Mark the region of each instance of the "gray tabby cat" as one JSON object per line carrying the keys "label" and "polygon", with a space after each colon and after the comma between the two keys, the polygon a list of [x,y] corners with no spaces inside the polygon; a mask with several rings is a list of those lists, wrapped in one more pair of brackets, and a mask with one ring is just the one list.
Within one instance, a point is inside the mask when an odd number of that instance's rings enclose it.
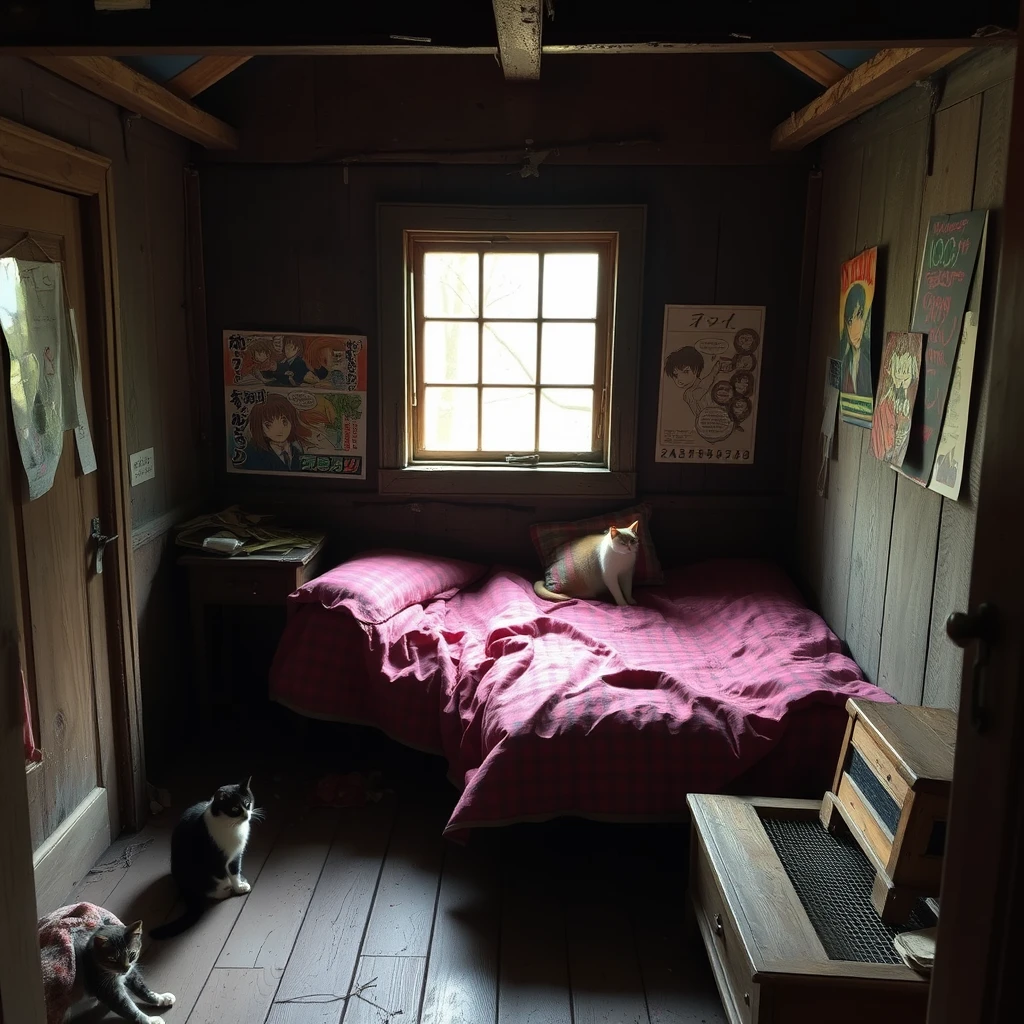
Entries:
{"label": "gray tabby cat", "polygon": [[132,994],[145,1004],[166,1009],[174,1004],[176,998],[172,993],[155,994],[145,982],[137,963],[142,943],[142,920],[128,925],[107,925],[77,934],[74,939],[76,968],[74,997],[78,998],[93,997],[124,1020],[137,1024],[165,1024],[162,1017],[148,1015],[132,1000]]}

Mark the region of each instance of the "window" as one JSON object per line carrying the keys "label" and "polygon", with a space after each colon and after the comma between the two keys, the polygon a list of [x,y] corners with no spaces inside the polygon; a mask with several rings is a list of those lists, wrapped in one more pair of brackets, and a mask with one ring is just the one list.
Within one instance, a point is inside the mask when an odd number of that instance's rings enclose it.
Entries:
{"label": "window", "polygon": [[382,490],[394,493],[468,493],[633,495],[635,393],[643,223],[643,208],[449,208],[384,204],[379,209],[382,382]]}
{"label": "window", "polygon": [[492,242],[450,237],[422,237],[412,232],[409,239],[414,300],[412,417],[414,461],[452,460],[502,464],[603,463],[605,441],[615,236],[514,235]]}

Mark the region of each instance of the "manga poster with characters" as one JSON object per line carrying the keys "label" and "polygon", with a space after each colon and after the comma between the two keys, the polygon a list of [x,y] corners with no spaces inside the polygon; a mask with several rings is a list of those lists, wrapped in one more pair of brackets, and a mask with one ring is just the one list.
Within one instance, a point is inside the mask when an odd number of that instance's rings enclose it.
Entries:
{"label": "manga poster with characters", "polygon": [[920,378],[923,338],[921,333],[889,332],[883,349],[877,396],[874,406],[871,437],[872,450],[875,457],[896,467],[902,465],[908,446],[913,412]]}
{"label": "manga poster with characters", "polygon": [[228,472],[285,475],[297,474],[366,479],[367,382],[367,340],[365,336],[261,332],[224,331],[224,356],[227,463]]}
{"label": "manga poster with characters", "polygon": [[764,306],[727,306],[667,305],[665,309],[655,461],[661,463],[752,464],[755,453],[755,435],[760,386],[761,347],[765,316]]}
{"label": "manga poster with characters", "polygon": [[872,425],[874,393],[871,350],[871,316],[876,285],[877,247],[873,247],[842,264],[839,317],[839,356],[841,363],[840,411],[844,422],[869,429]]}

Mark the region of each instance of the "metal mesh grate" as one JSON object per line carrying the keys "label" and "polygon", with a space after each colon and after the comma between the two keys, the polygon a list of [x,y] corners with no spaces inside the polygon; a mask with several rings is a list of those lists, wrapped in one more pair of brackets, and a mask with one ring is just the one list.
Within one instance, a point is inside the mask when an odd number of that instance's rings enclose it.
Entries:
{"label": "metal mesh grate", "polygon": [[818,820],[766,818],[762,823],[812,924],[830,959],[876,963],[903,963],[893,945],[893,937],[902,931],[923,928],[935,923],[919,901],[919,908],[905,925],[895,927],[882,923],[869,901],[875,872],[865,855],[850,837],[832,835]]}

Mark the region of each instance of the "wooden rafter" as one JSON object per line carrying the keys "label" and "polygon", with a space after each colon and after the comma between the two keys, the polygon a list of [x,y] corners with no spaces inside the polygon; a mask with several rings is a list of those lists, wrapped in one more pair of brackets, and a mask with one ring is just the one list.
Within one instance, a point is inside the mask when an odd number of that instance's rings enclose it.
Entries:
{"label": "wooden rafter", "polygon": [[543,19],[543,0],[492,0],[498,39],[499,58],[505,79],[511,81],[530,81],[540,79],[542,25]]}
{"label": "wooden rafter", "polygon": [[771,149],[776,150],[798,150],[918,81],[928,76],[968,52],[969,48],[903,48],[884,50],[847,74],[817,98],[776,127],[771,137]]}
{"label": "wooden rafter", "polygon": [[238,148],[238,134],[233,128],[119,61],[106,57],[33,57],[31,61],[101,97],[142,116],[173,132],[211,149],[225,150]]}
{"label": "wooden rafter", "polygon": [[235,70],[251,58],[244,56],[238,57],[215,56],[201,58],[165,83],[166,88],[184,98],[189,99],[198,95]]}
{"label": "wooden rafter", "polygon": [[814,50],[799,50],[787,51],[776,51],[777,56],[788,63],[819,84],[827,88],[833,85],[844,77],[847,72],[844,67],[824,54]]}

